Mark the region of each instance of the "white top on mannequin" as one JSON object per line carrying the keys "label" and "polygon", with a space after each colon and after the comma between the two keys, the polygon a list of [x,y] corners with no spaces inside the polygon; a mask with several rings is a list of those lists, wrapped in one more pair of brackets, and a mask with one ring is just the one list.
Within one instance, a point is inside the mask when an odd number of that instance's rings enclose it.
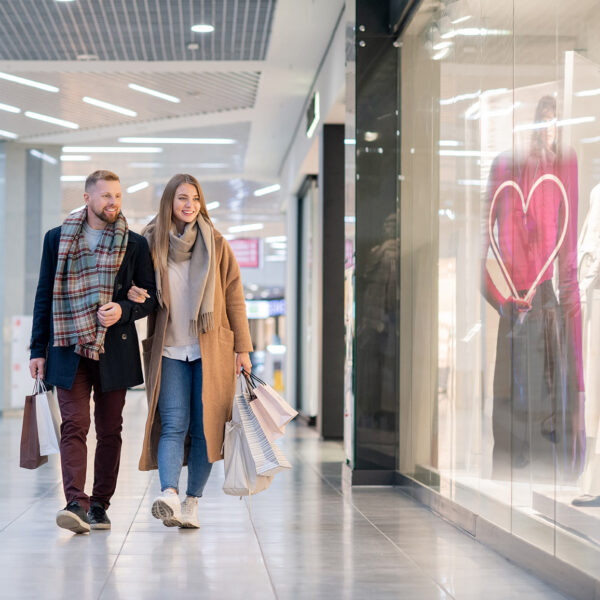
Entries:
{"label": "white top on mannequin", "polygon": [[578,244],[578,265],[580,289],[583,302],[587,291],[591,284],[597,279],[600,274],[600,183],[592,189],[590,196],[590,207],[580,234]]}

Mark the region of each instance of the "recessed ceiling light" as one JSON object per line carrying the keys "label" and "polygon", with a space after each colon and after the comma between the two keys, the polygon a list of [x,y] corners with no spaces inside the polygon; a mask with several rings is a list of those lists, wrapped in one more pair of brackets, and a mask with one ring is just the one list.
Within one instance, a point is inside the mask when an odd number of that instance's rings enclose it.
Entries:
{"label": "recessed ceiling light", "polygon": [[209,203],[206,206],[207,210],[214,210],[220,207],[220,202],[216,201],[214,201]]}
{"label": "recessed ceiling light", "polygon": [[47,84],[42,83],[32,80],[24,78],[8,73],[0,72],[0,78],[5,80],[20,84],[25,85],[46,91],[56,93],[60,91],[58,87]]}
{"label": "recessed ceiling light", "polygon": [[17,107],[10,105],[2,103],[0,103],[0,110],[13,113],[20,113],[21,109]]}
{"label": "recessed ceiling light", "polygon": [[108,110],[122,114],[127,116],[136,117],[138,112],[116,105],[100,100],[85,96],[87,97],[83,97],[83,101],[91,105]]}
{"label": "recessed ceiling light", "polygon": [[62,150],[66,153],[141,153],[159,153],[163,151],[162,148],[144,147],[105,147],[71,146],[65,146]]}
{"label": "recessed ceiling light", "polygon": [[236,141],[232,139],[222,138],[197,138],[145,137],[122,137],[117,139],[121,143],[140,143],[163,144],[195,144],[218,145],[225,145],[234,144]]}
{"label": "recessed ceiling light", "polygon": [[74,129],[79,129],[79,125],[75,123],[68,121],[49,116],[34,112],[26,111],[24,114],[26,117],[38,120],[43,121],[57,125],[67,128]]}
{"label": "recessed ceiling light", "polygon": [[85,155],[61,155],[60,160],[63,162],[84,162],[89,161],[91,160],[91,156]]}
{"label": "recessed ceiling light", "polygon": [[279,184],[273,184],[275,185],[268,186],[254,191],[254,196],[260,197],[261,196],[278,191],[282,188]]}
{"label": "recessed ceiling light", "polygon": [[153,96],[171,102],[176,103],[180,103],[181,101],[180,99],[174,96],[167,94],[142,86],[133,83],[129,83],[128,87],[133,90]]}
{"label": "recessed ceiling light", "polygon": [[147,181],[143,181],[143,182],[138,183],[128,187],[126,190],[127,193],[132,194],[136,192],[144,189],[148,187],[149,183]]}
{"label": "recessed ceiling light", "polygon": [[260,230],[264,228],[264,223],[256,223],[254,224],[249,224],[245,225],[233,226],[228,228],[228,232],[235,233],[247,231],[251,231]]}
{"label": "recessed ceiling light", "polygon": [[187,49],[190,50],[198,50],[199,48],[199,44],[195,42],[191,42],[187,44]]}
{"label": "recessed ceiling light", "polygon": [[17,139],[18,137],[19,136],[15,133],[8,131],[4,130],[0,130],[0,137],[2,137],[12,139]]}
{"label": "recessed ceiling light", "polygon": [[214,32],[215,29],[214,26],[207,24],[198,24],[191,27],[191,31],[198,33],[209,33]]}
{"label": "recessed ceiling light", "polygon": [[61,182],[82,182],[86,181],[87,177],[88,176],[82,175],[64,175],[60,177]]}

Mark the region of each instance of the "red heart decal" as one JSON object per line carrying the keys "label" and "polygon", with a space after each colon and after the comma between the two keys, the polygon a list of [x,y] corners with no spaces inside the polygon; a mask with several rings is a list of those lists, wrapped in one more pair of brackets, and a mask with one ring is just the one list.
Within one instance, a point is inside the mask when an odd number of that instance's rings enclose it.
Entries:
{"label": "red heart decal", "polygon": [[523,299],[528,302],[531,302],[541,278],[547,269],[557,256],[566,235],[569,218],[569,207],[567,194],[563,184],[559,178],[551,174],[545,174],[536,180],[530,190],[526,202],[520,185],[512,180],[508,180],[502,183],[497,189],[493,197],[490,209],[488,223],[489,235],[493,252],[512,294],[514,298],[519,299],[520,297],[511,277],[501,256],[499,248],[493,234],[494,216],[494,209],[498,197],[503,190],[508,187],[512,187],[518,194],[521,199],[524,214],[526,215],[534,192],[539,185],[545,181],[551,181],[555,183],[561,192],[563,202],[565,209],[565,217],[562,231],[559,240],[528,291],[526,295]]}

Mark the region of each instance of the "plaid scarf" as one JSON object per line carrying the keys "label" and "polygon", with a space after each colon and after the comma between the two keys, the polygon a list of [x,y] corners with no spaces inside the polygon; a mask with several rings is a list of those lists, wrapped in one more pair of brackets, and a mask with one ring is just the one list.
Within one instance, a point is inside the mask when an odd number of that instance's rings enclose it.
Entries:
{"label": "plaid scarf", "polygon": [[104,352],[104,341],[107,329],[98,322],[97,309],[112,300],[115,278],[124,257],[128,239],[128,224],[121,212],[114,224],[107,224],[103,232],[95,252],[91,251],[85,242],[82,231],[83,225],[87,217],[87,207],[68,216],[62,224],[53,294],[54,346],[76,346],[75,353],[94,360],[99,360],[99,354]]}

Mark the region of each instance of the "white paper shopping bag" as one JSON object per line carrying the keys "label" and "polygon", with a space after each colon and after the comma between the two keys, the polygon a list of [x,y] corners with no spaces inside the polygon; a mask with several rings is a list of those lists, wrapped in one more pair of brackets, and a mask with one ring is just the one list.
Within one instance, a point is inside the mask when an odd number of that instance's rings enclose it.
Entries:
{"label": "white paper shopping bag", "polygon": [[38,381],[38,392],[35,397],[36,405],[36,416],[40,449],[40,455],[45,456],[52,454],[58,454],[60,451],[60,414],[57,402],[52,393],[47,390],[43,382]]}

